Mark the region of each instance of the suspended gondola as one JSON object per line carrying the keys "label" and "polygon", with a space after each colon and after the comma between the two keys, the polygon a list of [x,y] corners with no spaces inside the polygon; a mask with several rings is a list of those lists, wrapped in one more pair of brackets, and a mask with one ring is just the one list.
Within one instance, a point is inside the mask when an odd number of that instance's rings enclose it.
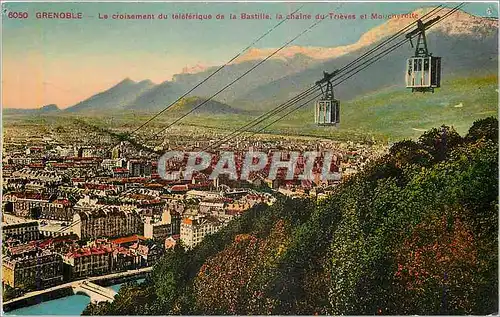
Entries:
{"label": "suspended gondola", "polygon": [[[424,23],[420,20],[417,21],[417,28],[411,32],[406,34],[406,38],[409,39],[412,48],[415,47],[415,55],[407,59],[405,80],[407,88],[411,88],[413,92],[434,92],[434,89],[440,87],[441,75],[441,57],[432,56],[428,49],[426,37],[425,33],[425,29],[437,22],[441,17],[437,17]],[[340,122],[340,104],[339,100],[335,99],[333,88],[332,79],[339,71],[337,70],[332,73],[323,72],[324,77],[315,83],[321,88],[322,96],[316,103],[315,108],[315,123],[320,126],[337,126]],[[412,38],[417,35],[416,47],[413,45]]]}
{"label": "suspended gondola", "polygon": [[417,29],[405,35],[410,41],[411,47],[414,47],[412,40],[411,40],[413,36],[418,35],[415,49],[415,53],[413,57],[408,58],[406,65],[406,74],[405,79],[407,88],[411,88],[413,92],[434,92],[434,89],[440,87],[441,75],[441,57],[432,56],[432,53],[429,53],[425,33],[425,29],[441,18],[439,16],[425,23],[420,20],[417,21]]}
{"label": "suspended gondola", "polygon": [[[320,126],[337,126],[340,122],[340,104],[339,100],[335,99],[333,88],[333,84],[331,83],[331,79],[336,75],[337,71],[331,73],[324,72],[324,78],[315,83],[321,88],[322,92],[322,97],[316,102],[315,109],[315,123]],[[325,87],[321,85],[326,84]]]}

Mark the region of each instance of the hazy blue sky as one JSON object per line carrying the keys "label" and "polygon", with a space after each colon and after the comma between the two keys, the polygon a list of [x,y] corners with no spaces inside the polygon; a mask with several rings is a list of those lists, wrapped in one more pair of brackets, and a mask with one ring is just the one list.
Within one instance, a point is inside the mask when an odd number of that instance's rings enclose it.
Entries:
{"label": "hazy blue sky", "polygon": [[[3,71],[3,105],[7,107],[37,107],[47,103],[56,103],[63,107],[68,106],[127,77],[137,80],[150,79],[157,83],[169,79],[185,67],[197,64],[208,65],[217,65],[225,62],[278,22],[274,18],[276,13],[288,13],[303,5],[301,12],[315,14],[336,11],[340,13],[358,15],[375,12],[385,14],[410,12],[421,7],[435,5],[431,3],[345,3],[339,8],[340,3],[91,3],[38,3],[2,3],[3,21]],[[356,42],[362,34],[386,20],[358,20],[326,20],[295,42],[294,45],[331,47]],[[106,14],[111,15],[118,13],[139,14],[180,13],[225,14],[226,20],[196,21],[168,20],[102,20],[97,16]],[[286,22],[255,46],[259,48],[272,48],[280,46],[310,25],[314,21],[308,20]],[[35,18],[36,12],[80,12],[84,15],[82,20],[47,20]],[[488,7],[494,16],[498,16],[496,3],[470,3],[463,10],[476,15],[486,16]],[[230,20],[228,14],[233,13],[238,14],[243,13],[270,13],[273,20]],[[8,12],[28,12],[28,19],[8,19]]]}

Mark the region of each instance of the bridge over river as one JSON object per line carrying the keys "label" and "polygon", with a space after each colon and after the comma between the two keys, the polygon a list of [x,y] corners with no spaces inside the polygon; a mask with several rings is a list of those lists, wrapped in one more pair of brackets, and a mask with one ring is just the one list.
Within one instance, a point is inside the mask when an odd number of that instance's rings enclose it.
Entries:
{"label": "bridge over river", "polygon": [[100,276],[90,277],[85,280],[79,280],[70,282],[45,289],[31,292],[3,303],[3,307],[5,311],[21,307],[32,305],[28,303],[38,300],[42,297],[58,293],[65,293],[65,297],[68,292],[75,294],[83,294],[90,297],[91,302],[100,302],[105,301],[112,302],[117,293],[112,289],[98,285],[94,282],[109,280],[119,280],[146,274],[152,270],[152,267],[147,267],[142,269],[126,271]]}
{"label": "bridge over river", "polygon": [[112,302],[114,299],[114,297],[117,293],[113,290],[109,288],[103,287],[93,283],[85,280],[72,286],[75,294],[82,293],[90,297],[91,301],[95,303],[105,301]]}

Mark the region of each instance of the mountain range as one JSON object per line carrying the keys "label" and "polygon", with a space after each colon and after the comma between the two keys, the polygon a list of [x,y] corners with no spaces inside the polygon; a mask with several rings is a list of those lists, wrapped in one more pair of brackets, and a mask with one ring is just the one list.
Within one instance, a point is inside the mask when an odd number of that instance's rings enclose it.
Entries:
{"label": "mountain range", "polygon": [[107,90],[99,93],[66,109],[66,111],[72,112],[91,111],[102,109],[111,110],[118,110],[126,108],[128,104],[132,102],[140,95],[155,87],[154,83],[149,80],[145,80],[140,82],[135,82],[128,78],[126,78],[114,86]]}
{"label": "mountain range", "polygon": [[[215,97],[210,104],[200,108],[200,112],[229,113],[237,113],[243,111],[265,111],[285,101],[311,86],[322,77],[323,71],[331,71],[338,69],[351,62],[411,22],[407,19],[393,18],[363,34],[357,42],[350,45],[335,47],[306,47],[292,46],[284,49]],[[428,46],[433,55],[442,57],[442,79],[490,75],[498,73],[498,21],[474,16],[459,10],[443,22],[438,23],[427,31]],[[121,111],[150,112],[161,110],[214,72],[219,66],[208,67],[197,65],[190,68],[185,68],[182,73],[173,76],[172,80],[156,84],[148,80],[136,82],[128,78],[106,90],[63,110],[67,112],[76,113]],[[390,87],[404,89],[403,79],[407,57],[413,56],[414,50],[408,42],[403,45],[364,70],[356,74],[348,73],[343,76],[353,76],[335,88],[336,96],[343,100],[349,100],[371,92]],[[208,98],[268,56],[274,49],[250,49],[235,62],[228,65],[189,95],[200,98],[187,100],[194,107],[199,100]],[[419,16],[424,15],[431,7],[414,11]],[[443,15],[450,9],[442,9],[438,14]],[[399,37],[392,45],[404,37]]]}
{"label": "mountain range", "polygon": [[38,114],[51,114],[61,112],[61,110],[57,105],[53,104],[49,104],[36,109],[32,109],[12,108],[7,108],[3,109],[3,114],[12,115],[17,115]]}

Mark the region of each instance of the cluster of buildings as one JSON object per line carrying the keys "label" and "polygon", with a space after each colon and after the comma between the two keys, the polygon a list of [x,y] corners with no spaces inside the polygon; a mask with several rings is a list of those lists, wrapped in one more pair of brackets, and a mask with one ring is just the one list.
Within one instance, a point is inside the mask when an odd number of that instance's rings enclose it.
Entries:
{"label": "cluster of buildings", "polygon": [[[293,197],[326,195],[329,189],[341,180],[286,180],[282,172],[274,179],[268,179],[266,170],[252,174],[248,180],[234,180],[224,176],[211,180],[208,173],[198,172],[192,180],[163,179],[158,176],[158,156],[146,153],[124,144],[109,148],[113,141],[110,137],[76,124],[70,131],[62,127],[53,128],[48,135],[36,133],[21,136],[8,131],[4,142],[3,167],[2,235],[3,243],[3,283],[24,290],[45,288],[66,281],[154,265],[164,252],[179,243],[188,248],[195,248],[206,236],[216,232],[257,204],[273,204],[277,192]],[[355,172],[370,160],[374,153],[371,148],[363,145],[322,143],[318,141],[291,142],[286,139],[237,141],[233,144],[223,144],[219,151],[249,149],[266,153],[281,151],[335,150],[334,171],[347,175]],[[191,136],[180,138],[172,137],[163,143],[164,148],[181,148],[186,152],[212,145],[216,140]],[[167,170],[181,172],[180,161],[170,161]]]}
{"label": "cluster of buildings", "polygon": [[4,243],[2,270],[2,282],[11,287],[26,290],[40,289],[45,288],[76,279],[107,274],[146,267],[154,264],[164,252],[164,245],[148,241],[145,237],[138,235],[133,235],[128,237],[113,239],[98,239],[90,241],[83,245],[77,237],[61,237],[50,239],[34,240],[26,243],[10,238]]}
{"label": "cluster of buildings", "polygon": [[63,282],[63,266],[62,257],[58,254],[49,250],[42,249],[33,244],[26,244],[16,246],[6,247],[2,259],[2,282],[7,285],[13,288],[23,289],[27,290],[32,289],[40,289],[56,285]]}
{"label": "cluster of buildings", "polygon": [[62,255],[66,275],[68,279],[72,279],[98,275],[102,275],[155,265],[154,264],[164,252],[163,245],[155,243],[148,243],[145,237],[138,235],[132,235],[132,236],[110,240],[108,239],[96,239],[81,247],[76,243],[66,247]]}

